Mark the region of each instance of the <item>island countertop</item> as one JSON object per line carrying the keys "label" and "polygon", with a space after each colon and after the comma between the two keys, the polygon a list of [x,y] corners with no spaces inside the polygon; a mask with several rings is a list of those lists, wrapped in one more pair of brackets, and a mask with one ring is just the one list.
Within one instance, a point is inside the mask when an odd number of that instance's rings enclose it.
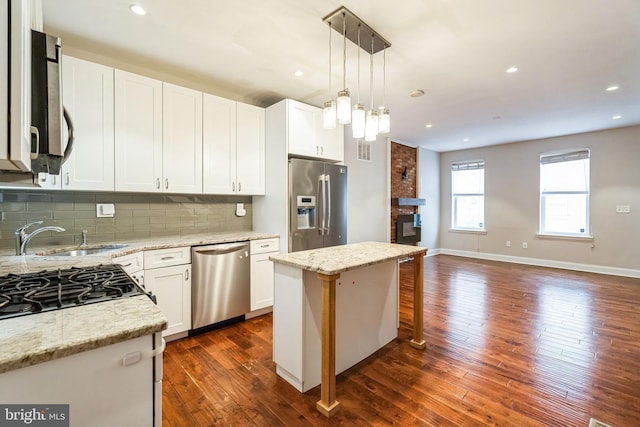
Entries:
{"label": "island countertop", "polygon": [[274,262],[320,273],[326,275],[333,275],[352,270],[385,262],[391,260],[414,256],[422,253],[426,255],[427,249],[422,247],[380,242],[364,242],[358,243],[321,248],[285,254],[272,255],[268,258]]}

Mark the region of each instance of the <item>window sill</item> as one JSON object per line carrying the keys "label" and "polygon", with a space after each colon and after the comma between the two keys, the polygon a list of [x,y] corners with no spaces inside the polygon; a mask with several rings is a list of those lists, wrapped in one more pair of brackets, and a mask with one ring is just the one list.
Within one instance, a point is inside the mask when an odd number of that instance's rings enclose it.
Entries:
{"label": "window sill", "polygon": [[592,236],[581,236],[567,235],[545,234],[536,233],[535,237],[542,239],[553,239],[562,240],[575,241],[592,242],[595,238]]}
{"label": "window sill", "polygon": [[476,234],[486,235],[487,232],[484,228],[483,230],[477,229],[478,230],[472,229],[459,229],[449,228],[448,231],[454,233]]}

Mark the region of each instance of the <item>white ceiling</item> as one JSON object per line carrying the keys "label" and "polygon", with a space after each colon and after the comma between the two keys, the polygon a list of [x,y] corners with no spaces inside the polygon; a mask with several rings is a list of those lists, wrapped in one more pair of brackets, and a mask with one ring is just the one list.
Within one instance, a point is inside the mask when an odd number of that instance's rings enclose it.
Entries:
{"label": "white ceiling", "polygon": [[[121,58],[134,65],[175,70],[221,88],[224,93],[265,106],[288,97],[319,106],[329,98],[328,55],[329,30],[321,18],[344,5],[391,43],[386,54],[386,103],[391,110],[392,126],[391,138],[437,151],[446,151],[640,124],[640,0],[306,0],[43,0],[45,31],[61,36],[64,44],[90,46],[106,57]],[[333,30],[333,93],[342,87],[342,41],[339,34]],[[347,42],[347,85],[354,97],[358,94],[356,45]],[[361,51],[361,101],[369,106],[369,56]],[[374,104],[382,103],[382,52],[374,55]],[[149,11],[143,18],[132,14],[128,6],[136,1]],[[423,97],[411,98],[408,93],[416,88],[426,91]],[[520,70],[510,75],[504,71],[515,64]],[[619,90],[608,93],[605,88],[618,84]],[[294,77],[296,69],[304,72],[304,77]]]}

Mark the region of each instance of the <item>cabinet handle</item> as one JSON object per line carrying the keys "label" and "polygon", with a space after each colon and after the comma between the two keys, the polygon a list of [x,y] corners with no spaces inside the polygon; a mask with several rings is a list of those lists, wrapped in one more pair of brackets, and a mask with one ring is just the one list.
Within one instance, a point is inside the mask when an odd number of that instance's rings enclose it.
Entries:
{"label": "cabinet handle", "polygon": [[235,192],[235,182],[232,182],[232,191]]}
{"label": "cabinet handle", "polygon": [[264,244],[259,247],[263,248],[266,248],[270,246],[269,244]]}
{"label": "cabinet handle", "polygon": [[168,179],[169,178],[165,179],[165,189],[168,189],[169,187]]}
{"label": "cabinet handle", "polygon": [[324,147],[323,146],[319,147],[321,148],[321,155],[325,154],[324,153]]}
{"label": "cabinet handle", "polygon": [[129,267],[133,265],[133,262],[130,262],[126,264],[121,264],[122,267],[125,268]]}
{"label": "cabinet handle", "polygon": [[187,280],[188,282],[189,278],[189,270],[187,270],[189,269],[185,270],[185,280]]}
{"label": "cabinet handle", "polygon": [[156,180],[156,188],[159,189],[160,189],[160,180],[158,177]]}
{"label": "cabinet handle", "polygon": [[52,182],[54,186],[56,185],[56,181],[57,181],[56,175],[52,175]]}
{"label": "cabinet handle", "polygon": [[238,192],[241,192],[241,184],[242,183],[238,182]]}
{"label": "cabinet handle", "polygon": [[161,257],[161,261],[165,261],[170,260],[175,258],[172,256],[164,256],[166,257]]}
{"label": "cabinet handle", "polygon": [[65,182],[66,180],[65,185],[67,185],[67,187],[70,183],[70,178],[69,173],[68,171],[65,175]]}

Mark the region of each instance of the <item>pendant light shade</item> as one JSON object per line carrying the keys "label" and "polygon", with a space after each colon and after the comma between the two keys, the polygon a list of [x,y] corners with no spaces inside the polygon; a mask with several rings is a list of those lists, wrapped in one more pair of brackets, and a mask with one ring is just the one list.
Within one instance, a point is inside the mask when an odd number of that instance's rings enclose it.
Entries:
{"label": "pendant light shade", "polygon": [[352,126],[352,137],[355,139],[362,139],[365,135],[365,118],[366,114],[365,110],[364,105],[360,104],[355,104],[352,111],[352,120],[351,124]]}
{"label": "pendant light shade", "polygon": [[351,122],[351,103],[350,92],[346,89],[338,92],[337,105],[337,119],[340,124],[347,124]]}
{"label": "pendant light shade", "polygon": [[328,129],[335,129],[337,125],[336,114],[336,105],[335,101],[331,100],[324,103],[323,114],[323,128]]}
{"label": "pendant light shade", "polygon": [[369,110],[366,115],[365,134],[365,141],[375,141],[377,137],[379,124],[378,121],[378,112],[375,110]]}
{"label": "pendant light shade", "polygon": [[379,107],[378,119],[379,125],[378,129],[378,133],[385,134],[390,132],[390,114],[389,110],[385,107]]}

